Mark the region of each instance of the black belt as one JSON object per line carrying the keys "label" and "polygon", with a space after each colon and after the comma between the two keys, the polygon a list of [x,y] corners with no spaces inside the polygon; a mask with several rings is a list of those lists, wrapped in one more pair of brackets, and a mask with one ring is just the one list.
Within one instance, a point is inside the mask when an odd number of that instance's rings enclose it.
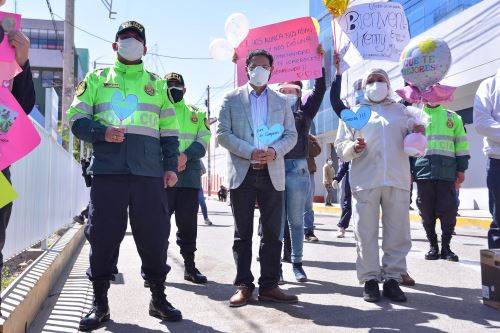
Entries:
{"label": "black belt", "polygon": [[264,170],[268,168],[267,164],[266,164],[254,163],[256,164],[251,164],[251,169],[256,170]]}

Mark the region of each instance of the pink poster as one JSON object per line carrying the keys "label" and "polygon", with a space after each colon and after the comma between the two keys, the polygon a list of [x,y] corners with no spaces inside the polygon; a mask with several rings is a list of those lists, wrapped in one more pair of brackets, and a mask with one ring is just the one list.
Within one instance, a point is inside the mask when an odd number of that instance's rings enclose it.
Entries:
{"label": "pink poster", "polygon": [[20,28],[21,16],[17,14],[5,12],[0,12],[0,61],[7,61],[7,62],[15,60],[15,53],[14,48],[9,45],[7,34],[11,31],[18,31]]}
{"label": "pink poster", "polygon": [[322,65],[321,58],[317,52],[317,48],[319,43],[317,31],[311,17],[305,17],[251,29],[248,35],[237,49],[238,59],[237,66],[238,86],[242,86],[248,81],[247,74],[245,70],[245,61],[249,52],[256,49],[264,49],[268,51],[273,55],[274,61],[274,70],[271,76],[269,83],[275,83],[291,81],[313,79],[321,77],[322,73]]}
{"label": "pink poster", "polygon": [[40,144],[41,138],[31,122],[22,109],[14,97],[7,88],[0,87],[0,170],[4,169],[8,166],[25,156]]}

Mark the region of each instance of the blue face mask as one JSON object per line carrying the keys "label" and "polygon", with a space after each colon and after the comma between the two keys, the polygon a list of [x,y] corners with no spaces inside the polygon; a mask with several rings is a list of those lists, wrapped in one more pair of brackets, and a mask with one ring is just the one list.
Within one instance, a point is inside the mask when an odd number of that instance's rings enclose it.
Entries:
{"label": "blue face mask", "polygon": [[356,90],[354,93],[354,105],[358,105],[359,104],[363,101],[364,97],[364,91],[362,90]]}
{"label": "blue face mask", "polygon": [[298,96],[294,94],[288,94],[287,96],[287,100],[290,107],[294,107],[296,104],[298,100]]}

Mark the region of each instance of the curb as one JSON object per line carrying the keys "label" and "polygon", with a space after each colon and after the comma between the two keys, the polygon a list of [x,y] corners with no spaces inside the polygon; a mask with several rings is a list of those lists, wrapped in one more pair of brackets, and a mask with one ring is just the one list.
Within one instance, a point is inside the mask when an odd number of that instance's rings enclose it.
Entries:
{"label": "curb", "polygon": [[[472,227],[479,228],[485,230],[489,230],[491,222],[491,219],[482,218],[468,217],[458,216],[456,227]],[[337,206],[330,207],[326,207],[320,204],[314,204],[313,211],[321,213],[326,213],[338,216],[342,215],[341,214],[341,208]],[[417,211],[409,211],[410,217],[410,221],[416,223],[421,223],[421,219]],[[439,219],[437,223],[440,223]]]}
{"label": "curb", "polygon": [[73,225],[54,245],[53,247],[45,251],[29,266],[1,293],[2,303],[2,315],[0,318],[0,332],[17,333],[21,333],[26,332],[35,318],[44,302],[48,296],[50,291],[56,283],[65,267],[82,245],[84,240],[83,225]]}

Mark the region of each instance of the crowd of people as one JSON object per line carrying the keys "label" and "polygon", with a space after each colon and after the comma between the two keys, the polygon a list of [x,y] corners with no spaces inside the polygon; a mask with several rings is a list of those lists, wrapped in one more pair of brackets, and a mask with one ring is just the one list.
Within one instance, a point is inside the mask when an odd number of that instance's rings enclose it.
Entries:
{"label": "crowd of people", "polygon": [[[80,321],[80,331],[93,330],[109,319],[108,291],[117,271],[120,244],[125,235],[128,219],[142,263],[141,270],[145,286],[152,291],[148,314],[166,321],[180,321],[183,315],[165,297],[165,281],[170,268],[166,261],[171,217],[175,213],[177,243],[184,261],[184,279],[194,283],[206,283],[209,279],[199,271],[195,262],[198,206],[202,207],[205,224],[212,225],[207,215],[201,183],[204,167],[201,162],[211,138],[210,123],[205,113],[185,101],[186,84],[181,74],[171,72],[163,78],[145,69],[142,58],[147,52],[145,28],[139,22],[130,21],[120,24],[112,46],[118,57],[113,66],[93,70],[77,86],[73,103],[67,112],[70,129],[76,137],[93,145],[92,161],[85,161],[84,175],[90,188],[90,205],[74,220],[81,223],[88,218],[84,233],[91,247],[87,276],[92,282],[94,297],[92,309]],[[342,213],[337,237],[343,237],[352,217],[357,251],[356,269],[364,300],[377,303],[381,298],[379,283],[383,283],[383,296],[395,302],[403,302],[407,299],[399,284],[415,284],[408,274],[406,257],[411,248],[409,213],[411,182],[417,181],[417,204],[430,247],[425,259],[459,261],[450,246],[457,216],[456,191],[464,180],[469,158],[467,139],[461,117],[440,105],[425,105],[423,110],[432,120],[426,125],[417,123],[405,104],[395,100],[388,74],[382,69],[372,68],[353,85],[353,100],[348,102],[340,98],[342,75],[335,75],[329,100],[337,116],[346,108],[364,106],[372,109],[371,117],[362,129],[355,129],[341,120],[334,145],[341,162],[340,170],[335,174],[332,155],[323,168],[323,183],[327,192],[325,204],[332,205],[334,191],[343,183]],[[235,294],[229,297],[229,307],[241,307],[252,301],[256,283],[251,270],[255,204],[260,211],[258,300],[293,304],[300,299],[279,287],[284,282],[281,261],[290,261],[297,282],[307,282],[307,276],[303,264],[304,240],[315,242],[313,208],[315,160],[321,151],[320,143],[310,133],[311,124],[321,105],[326,89],[324,62],[322,76],[316,80],[312,94],[303,101],[301,81],[282,82],[275,91],[267,84],[273,72],[273,54],[257,48],[245,58],[248,83],[226,94],[220,110],[217,132],[218,143],[228,151],[228,188],[221,186],[218,199],[225,202],[229,193],[234,224]],[[485,152],[489,159],[487,178],[493,221],[488,236],[489,248],[500,248],[500,70],[496,76],[481,83],[474,104],[474,124],[479,134],[485,136]],[[28,58],[29,40],[20,32],[9,34],[9,40],[16,50],[16,58],[23,71],[13,82],[12,92],[27,113],[33,108],[34,94]],[[402,148],[406,135],[414,132],[427,134],[429,147],[424,156],[411,160]],[[281,125],[284,132],[273,142],[266,146],[256,134],[256,128]],[[2,248],[12,205],[0,209],[0,243]],[[379,219],[381,211],[383,257],[379,258]],[[442,227],[440,250],[434,224],[439,217]],[[323,60],[324,51],[320,44],[318,54]],[[339,59],[336,55],[335,66],[339,74]],[[2,171],[9,179],[9,169]]]}

